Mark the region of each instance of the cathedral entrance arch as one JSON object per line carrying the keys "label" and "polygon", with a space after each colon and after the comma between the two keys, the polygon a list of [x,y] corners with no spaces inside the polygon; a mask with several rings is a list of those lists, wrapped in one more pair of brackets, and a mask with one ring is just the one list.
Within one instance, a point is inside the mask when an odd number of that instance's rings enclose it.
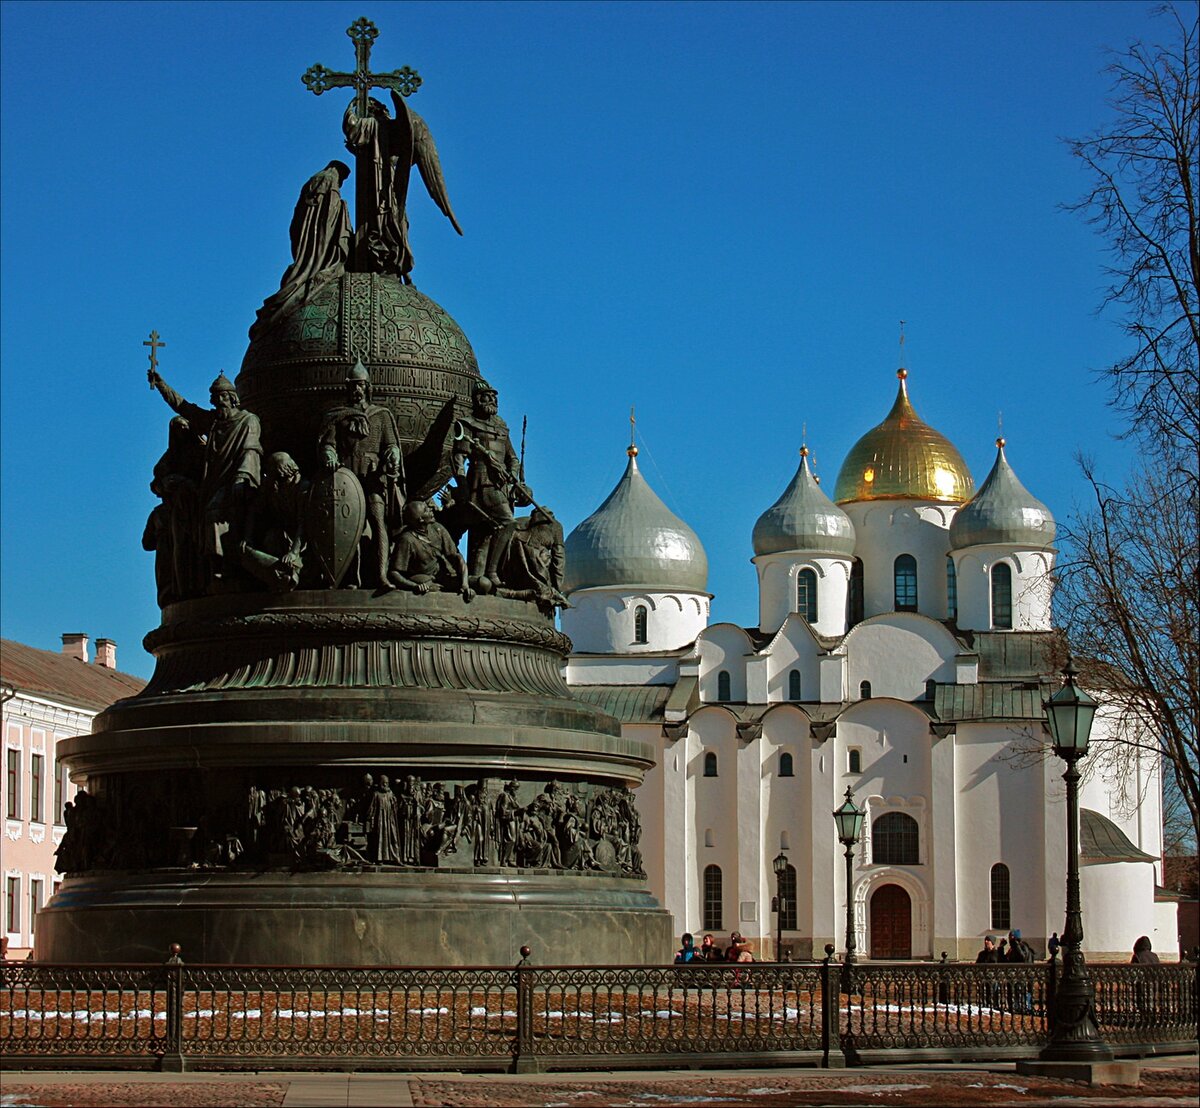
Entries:
{"label": "cathedral entrance arch", "polygon": [[912,903],[908,892],[898,884],[889,883],[880,886],[874,891],[870,901],[870,959],[908,959],[912,957]]}

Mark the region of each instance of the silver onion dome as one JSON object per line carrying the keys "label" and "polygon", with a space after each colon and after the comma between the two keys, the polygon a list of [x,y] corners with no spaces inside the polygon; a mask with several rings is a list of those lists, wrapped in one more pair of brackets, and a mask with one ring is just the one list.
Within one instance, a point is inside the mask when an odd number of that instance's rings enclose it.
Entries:
{"label": "silver onion dome", "polygon": [[1005,544],[1039,548],[1049,546],[1054,540],[1057,526],[1049,509],[1025,488],[1007,461],[1004,449],[1005,439],[997,439],[997,458],[990,473],[976,494],[955,515],[949,530],[951,548],[958,549],[974,545]]}
{"label": "silver onion dome", "polygon": [[856,538],[854,527],[848,515],[833,503],[820,487],[809,468],[807,447],[801,448],[801,460],[794,477],[778,500],[760,516],[754,527],[752,539],[755,555],[794,551],[808,551],[850,556],[854,553]]}

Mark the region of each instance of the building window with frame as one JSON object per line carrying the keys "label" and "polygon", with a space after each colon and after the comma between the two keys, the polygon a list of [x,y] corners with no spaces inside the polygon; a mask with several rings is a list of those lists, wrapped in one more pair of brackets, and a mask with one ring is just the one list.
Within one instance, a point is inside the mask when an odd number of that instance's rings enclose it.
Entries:
{"label": "building window with frame", "polygon": [[8,819],[17,820],[21,818],[20,791],[21,761],[21,751],[10,747],[7,751],[6,768],[6,815]]}
{"label": "building window with frame", "polygon": [[887,812],[872,822],[872,861],[876,864],[919,865],[919,830],[917,821],[903,812]]}
{"label": "building window with frame", "polygon": [[991,578],[992,620],[993,629],[1012,629],[1012,569],[1006,562],[999,562],[992,567]]}
{"label": "building window with frame", "polygon": [[788,680],[788,699],[792,701],[800,701],[802,698],[802,680],[800,671],[797,669],[793,669],[789,671]]}
{"label": "building window with frame", "polygon": [[865,680],[860,682],[859,693],[860,699],[864,700],[871,699],[872,695],[871,681]]}
{"label": "building window with frame", "polygon": [[30,820],[34,822],[43,822],[44,818],[43,807],[43,787],[45,759],[43,755],[34,753],[31,757],[30,802]]}
{"label": "building window with frame", "polygon": [[785,751],[780,753],[779,760],[779,776],[784,777],[790,777],[794,776],[794,762],[792,753]]}
{"label": "building window with frame", "polygon": [[924,700],[931,701],[935,700],[936,696],[937,681],[932,678],[926,680],[924,691]]}
{"label": "building window with frame", "polygon": [[635,608],[634,619],[634,644],[648,644],[648,608],[644,605],[639,605]]}
{"label": "building window with frame", "polygon": [[729,672],[725,670],[720,670],[717,675],[717,698],[718,702],[728,702],[732,699],[731,694],[731,680]]}
{"label": "building window with frame", "polygon": [[721,930],[723,926],[723,885],[721,868],[716,865],[705,866],[703,874],[703,929],[708,930]]}
{"label": "building window with frame", "polygon": [[1005,931],[1011,928],[1011,885],[1009,868],[1004,863],[997,863],[990,868],[991,929]]}
{"label": "building window with frame", "polygon": [[63,765],[56,765],[54,781],[54,809],[52,815],[52,822],[57,825],[64,825],[64,812],[67,790],[69,786],[68,771]]}
{"label": "building window with frame", "polygon": [[30,910],[30,927],[31,935],[35,932],[38,913],[43,905],[43,889],[44,885],[42,879],[31,879],[29,900]]}
{"label": "building window with frame", "polygon": [[948,619],[957,620],[958,612],[957,581],[956,567],[952,557],[948,555],[946,569],[947,597],[947,607]]}
{"label": "building window with frame", "polygon": [[703,764],[703,775],[706,777],[718,777],[718,763],[717,756],[715,752],[710,751],[705,753]]}
{"label": "building window with frame", "polygon": [[20,934],[20,878],[15,876],[8,876],[6,882],[5,916],[6,926],[6,931],[11,934]]}
{"label": "building window with frame", "polygon": [[817,574],[812,568],[804,568],[799,571],[797,578],[797,612],[808,624],[816,624],[818,616],[817,585]]}
{"label": "building window with frame", "polygon": [[910,554],[901,554],[894,561],[894,610],[899,611],[917,612],[918,608],[917,567],[916,559]]}
{"label": "building window with frame", "polygon": [[787,864],[779,880],[779,894],[781,898],[778,926],[780,930],[794,931],[798,929],[797,890],[797,872],[793,865]]}
{"label": "building window with frame", "polygon": [[848,750],[847,766],[848,764],[848,772],[857,774],[862,772],[861,751],[857,748],[852,748]]}

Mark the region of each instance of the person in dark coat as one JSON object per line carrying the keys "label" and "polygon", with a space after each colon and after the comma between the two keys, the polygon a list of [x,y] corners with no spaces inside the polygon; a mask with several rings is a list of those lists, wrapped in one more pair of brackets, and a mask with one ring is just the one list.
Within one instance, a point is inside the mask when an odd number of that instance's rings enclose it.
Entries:
{"label": "person in dark coat", "polygon": [[985,937],[981,951],[977,953],[976,964],[995,964],[1000,962],[1000,952],[996,948],[994,936],[989,935]]}
{"label": "person in dark coat", "polygon": [[1156,965],[1160,964],[1159,956],[1152,950],[1151,941],[1148,936],[1141,936],[1136,941],[1133,948],[1133,953],[1130,964],[1143,965]]}

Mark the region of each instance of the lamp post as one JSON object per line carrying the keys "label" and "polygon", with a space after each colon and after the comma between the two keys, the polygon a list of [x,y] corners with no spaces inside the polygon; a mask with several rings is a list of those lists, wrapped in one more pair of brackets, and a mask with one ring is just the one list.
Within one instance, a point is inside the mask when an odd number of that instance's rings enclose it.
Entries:
{"label": "lamp post", "polygon": [[1055,753],[1065,761],[1067,768],[1063,776],[1067,789],[1067,858],[1066,919],[1061,941],[1062,971],[1056,990],[1050,1042],[1041,1052],[1040,1059],[1047,1061],[1109,1061],[1114,1056],[1100,1034],[1095,1018],[1093,985],[1088,975],[1082,951],[1083,932],[1079,882],[1078,799],[1079,772],[1076,765],[1087,753],[1090,730],[1098,706],[1095,700],[1075,686],[1076,669],[1068,656],[1062,688],[1044,704]]}
{"label": "lamp post", "polygon": [[850,992],[852,966],[857,962],[854,930],[852,894],[853,872],[853,850],[861,834],[865,812],[854,805],[851,788],[847,787],[844,801],[833,813],[839,841],[845,846],[846,874],[846,930],[845,941],[846,951],[843,966],[843,991]]}
{"label": "lamp post", "polygon": [[772,863],[776,879],[777,930],[776,941],[776,962],[783,962],[783,950],[782,941],[783,921],[786,901],[784,885],[784,878],[788,864],[786,854],[781,850]]}

